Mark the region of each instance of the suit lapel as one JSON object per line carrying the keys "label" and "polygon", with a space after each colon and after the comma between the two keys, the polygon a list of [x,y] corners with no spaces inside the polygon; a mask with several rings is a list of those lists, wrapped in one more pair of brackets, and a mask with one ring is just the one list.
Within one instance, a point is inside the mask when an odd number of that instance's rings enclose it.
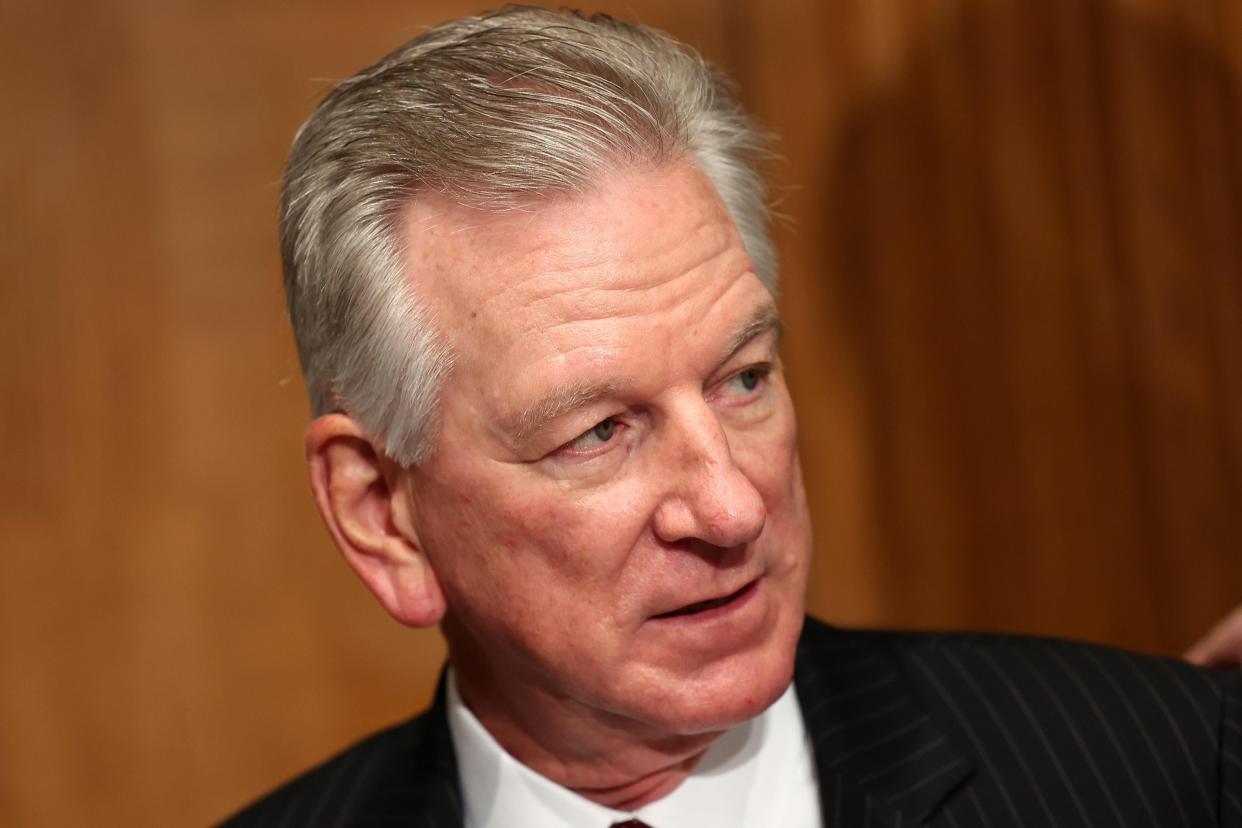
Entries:
{"label": "suit lapel", "polygon": [[[865,642],[861,637],[833,630],[809,618],[798,648],[795,682],[804,721],[812,739],[825,828],[917,825],[973,773],[970,761],[928,717],[891,651],[885,646]],[[420,815],[426,828],[460,828],[463,820],[455,757],[447,721],[443,677],[432,707],[416,721],[405,748],[373,770],[376,779],[359,811],[357,825],[386,825]]]}
{"label": "suit lapel", "polygon": [[377,779],[359,813],[356,824],[364,826],[406,824],[415,817],[421,818],[422,822],[412,823],[427,828],[461,828],[463,821],[462,806],[458,785],[457,765],[447,720],[445,675],[442,673],[433,706],[413,723],[416,727],[405,747],[376,771]]}
{"label": "suit lapel", "polygon": [[942,800],[960,786],[974,771],[967,755],[950,742],[948,736],[926,714],[893,653],[886,646],[866,643],[861,637],[835,631],[809,618],[798,649],[795,683],[804,721],[813,742],[825,828],[880,825],[907,826],[920,824]]}

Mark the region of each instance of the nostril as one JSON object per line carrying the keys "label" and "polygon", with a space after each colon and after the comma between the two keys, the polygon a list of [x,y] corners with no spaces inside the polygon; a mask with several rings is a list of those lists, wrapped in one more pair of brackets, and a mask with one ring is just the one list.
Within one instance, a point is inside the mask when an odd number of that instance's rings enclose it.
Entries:
{"label": "nostril", "polygon": [[751,489],[754,496],[743,498],[729,505],[715,510],[708,522],[712,535],[707,539],[718,546],[727,547],[743,545],[756,540],[761,533],[766,522],[766,511],[756,492]]}

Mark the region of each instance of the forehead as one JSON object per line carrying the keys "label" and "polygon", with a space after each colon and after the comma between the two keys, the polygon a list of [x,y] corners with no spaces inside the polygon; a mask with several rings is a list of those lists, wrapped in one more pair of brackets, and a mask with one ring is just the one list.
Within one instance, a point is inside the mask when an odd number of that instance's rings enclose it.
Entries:
{"label": "forehead", "polygon": [[460,407],[490,417],[504,417],[557,385],[579,382],[633,388],[636,377],[644,378],[652,394],[677,378],[711,371],[724,341],[771,297],[756,277],[729,215],[708,179],[687,162],[662,169],[615,173],[589,194],[542,203],[530,210],[497,215],[427,199],[411,207],[407,215],[407,277],[431,311],[454,356],[454,368],[445,385],[445,413]]}
{"label": "forehead", "polygon": [[417,295],[429,304],[451,340],[468,331],[471,336],[517,334],[521,328],[575,311],[587,316],[605,317],[625,303],[627,292],[656,291],[664,302],[673,303],[697,288],[712,265],[749,272],[750,266],[728,214],[708,179],[688,162],[662,169],[622,171],[610,174],[586,195],[567,195],[536,203],[527,210],[497,214],[458,205],[441,198],[423,198],[409,207],[406,216],[407,274]]}

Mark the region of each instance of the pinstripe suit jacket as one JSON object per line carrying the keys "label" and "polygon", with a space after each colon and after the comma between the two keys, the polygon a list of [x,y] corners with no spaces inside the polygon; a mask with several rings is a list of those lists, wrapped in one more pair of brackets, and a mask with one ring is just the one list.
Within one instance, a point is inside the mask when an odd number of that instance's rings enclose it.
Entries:
{"label": "pinstripe suit jacket", "polygon": [[[796,686],[806,726],[813,739],[825,828],[884,826],[1242,826],[1242,679],[1239,675],[1202,670],[1182,663],[1081,644],[1010,636],[839,631],[809,619],[797,651]],[[456,828],[462,824],[456,766],[441,695],[428,713],[365,740],[227,821],[229,826],[416,826]]]}

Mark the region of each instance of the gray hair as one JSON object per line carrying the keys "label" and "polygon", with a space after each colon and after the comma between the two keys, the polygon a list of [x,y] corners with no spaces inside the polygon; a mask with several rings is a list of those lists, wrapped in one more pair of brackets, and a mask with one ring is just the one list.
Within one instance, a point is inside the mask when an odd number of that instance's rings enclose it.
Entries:
{"label": "gray hair", "polygon": [[525,208],[545,195],[587,192],[606,170],[690,159],[714,185],[735,224],[760,279],[775,294],[777,275],[763,181],[754,164],[765,154],[765,137],[741,109],[727,80],[693,51],[660,31],[608,18],[511,6],[498,12],[452,21],[432,29],[332,89],[298,132],[286,167],[281,200],[280,231],[286,298],[314,415],[346,410],[395,461],[409,467],[427,458],[436,426],[439,390],[452,359],[425,305],[416,298],[404,269],[399,214],[420,192],[446,195],[462,204],[499,211]]}

